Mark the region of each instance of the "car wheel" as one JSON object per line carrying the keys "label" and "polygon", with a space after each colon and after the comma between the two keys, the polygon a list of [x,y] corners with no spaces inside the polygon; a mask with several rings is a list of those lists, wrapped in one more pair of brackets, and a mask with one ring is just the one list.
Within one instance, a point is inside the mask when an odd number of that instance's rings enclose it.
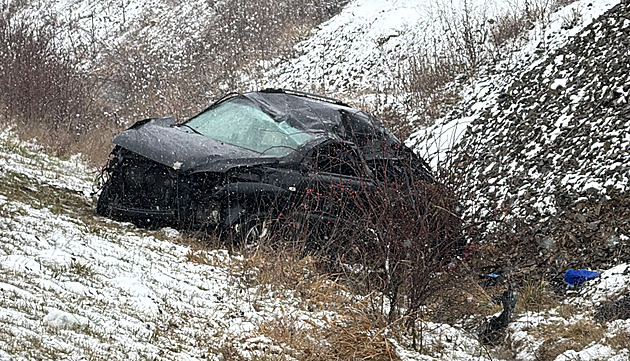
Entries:
{"label": "car wheel", "polygon": [[270,222],[259,216],[251,216],[238,221],[232,226],[232,233],[235,244],[247,249],[253,249],[258,247],[269,237],[270,227]]}
{"label": "car wheel", "polygon": [[108,179],[105,183],[102,189],[97,202],[96,210],[97,214],[107,217],[112,217],[112,211],[110,207],[116,198],[111,179]]}

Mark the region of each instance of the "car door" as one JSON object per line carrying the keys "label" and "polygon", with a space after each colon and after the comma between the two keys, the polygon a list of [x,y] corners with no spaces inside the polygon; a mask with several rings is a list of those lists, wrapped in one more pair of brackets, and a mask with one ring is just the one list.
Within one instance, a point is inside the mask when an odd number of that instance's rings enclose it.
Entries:
{"label": "car door", "polygon": [[352,227],[351,221],[362,214],[365,199],[373,188],[374,184],[371,179],[371,173],[360,158],[355,148],[350,144],[333,141],[322,144],[311,151],[305,163],[305,175],[302,186],[302,200],[300,210],[309,220],[313,231],[322,233],[318,238],[327,238],[333,230],[341,231],[345,228]]}

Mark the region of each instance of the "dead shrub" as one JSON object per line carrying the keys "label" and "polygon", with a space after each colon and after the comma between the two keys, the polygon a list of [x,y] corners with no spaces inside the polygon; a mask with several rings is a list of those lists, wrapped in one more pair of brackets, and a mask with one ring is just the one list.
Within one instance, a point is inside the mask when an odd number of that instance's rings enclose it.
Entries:
{"label": "dead shrub", "polygon": [[532,23],[523,13],[516,13],[510,12],[493,21],[490,31],[490,36],[489,40],[492,46],[496,48],[500,48],[514,41],[526,31],[528,30]]}
{"label": "dead shrub", "polygon": [[619,330],[612,336],[607,338],[605,343],[611,347],[617,349],[617,350],[630,349],[630,330]]}
{"label": "dead shrub", "polygon": [[478,282],[477,275],[473,274],[465,262],[455,261],[453,270],[449,265],[449,271],[437,276],[441,279],[436,283],[441,286],[429,295],[427,299],[427,316],[434,322],[453,324],[464,321],[466,327],[476,327],[482,322],[484,315],[490,315],[501,311],[501,307],[493,302],[493,295],[496,290],[485,290]]}
{"label": "dead shrub", "polygon": [[[321,261],[319,268],[325,272],[341,275],[340,281],[356,292],[368,294],[374,291],[382,293],[388,301],[381,304],[380,311],[388,314],[389,323],[404,318],[415,339],[416,321],[427,298],[440,287],[440,273],[445,272],[461,246],[460,229],[460,220],[456,212],[457,205],[453,191],[446,186],[433,182],[421,161],[412,157],[407,158],[402,150],[399,158],[380,161],[376,158],[371,165],[379,184],[335,184],[332,191],[315,182],[300,206],[300,210],[282,222],[282,229],[273,233],[280,237],[279,242],[310,254]],[[346,171],[356,167],[352,172],[365,175],[364,168],[348,163]]]}
{"label": "dead shrub", "polygon": [[[446,110],[460,98],[443,87],[454,80],[457,75],[462,73],[464,67],[456,58],[440,56],[436,54],[425,53],[414,56],[409,60],[409,72],[400,76],[400,83],[396,92],[410,95],[404,105],[407,112],[414,113],[414,109],[423,109],[418,114],[421,123],[412,126],[431,124],[433,120],[443,115]],[[391,128],[400,134],[408,124],[398,122],[390,122]],[[400,135],[404,138],[405,134],[409,134],[409,130]],[[405,119],[400,114],[397,119]]]}

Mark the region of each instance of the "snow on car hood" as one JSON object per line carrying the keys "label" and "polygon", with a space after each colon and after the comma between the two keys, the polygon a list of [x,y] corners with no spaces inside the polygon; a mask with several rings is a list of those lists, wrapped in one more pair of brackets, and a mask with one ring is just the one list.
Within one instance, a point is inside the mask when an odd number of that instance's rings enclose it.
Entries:
{"label": "snow on car hood", "polygon": [[113,143],[149,159],[184,172],[207,171],[225,171],[233,167],[273,162],[278,158],[263,156],[255,152],[206,137],[188,130],[184,127],[174,127],[174,118],[158,118],[141,121],[114,137]]}

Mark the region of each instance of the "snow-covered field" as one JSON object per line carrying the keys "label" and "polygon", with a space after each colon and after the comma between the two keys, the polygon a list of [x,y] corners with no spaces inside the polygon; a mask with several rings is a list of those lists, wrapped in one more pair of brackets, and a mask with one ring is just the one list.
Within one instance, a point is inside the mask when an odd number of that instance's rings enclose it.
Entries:
{"label": "snow-covered field", "polygon": [[95,172],[87,168],[76,159],[65,161],[44,155],[30,146],[21,144],[6,130],[0,137],[0,360],[41,360],[56,359],[79,360],[185,360],[218,359],[225,349],[234,348],[247,359],[255,352],[270,355],[274,353],[271,341],[259,334],[258,327],[264,322],[289,316],[305,325],[317,325],[334,316],[325,310],[307,311],[303,302],[288,291],[277,295],[262,286],[252,286],[240,265],[243,257],[230,255],[224,250],[206,251],[179,244],[181,237],[175,230],[141,231],[129,224],[111,222],[95,216],[90,195]]}
{"label": "snow-covered field", "polygon": [[[297,292],[251,281],[257,270],[243,268],[244,258],[219,249],[209,250],[183,244],[182,236],[172,229],[140,230],[129,224],[110,221],[94,215],[91,193],[95,172],[82,164],[78,157],[65,161],[42,154],[35,146],[22,144],[8,131],[2,131],[0,139],[0,360],[191,360],[265,357],[300,358],[299,354],[265,334],[263,325],[278,320],[288,320],[296,329],[325,328],[339,316],[325,307],[318,307]],[[471,329],[425,321],[423,325],[424,354],[411,350],[405,341],[390,340],[400,358],[406,360],[499,360],[492,349],[483,348]],[[518,360],[532,360],[542,336],[536,329],[543,321],[563,327],[575,318],[551,317],[555,310],[519,315],[512,327],[514,349]],[[588,318],[593,305],[626,290],[629,281],[628,266],[622,265],[604,273],[602,279],[583,289],[579,299],[579,313],[570,317]],[[574,355],[598,355],[587,359],[625,360],[629,350],[619,350],[606,345],[606,338],[628,325],[626,320],[607,325],[601,343],[588,344],[588,348],[565,352],[557,360],[571,360]]]}

